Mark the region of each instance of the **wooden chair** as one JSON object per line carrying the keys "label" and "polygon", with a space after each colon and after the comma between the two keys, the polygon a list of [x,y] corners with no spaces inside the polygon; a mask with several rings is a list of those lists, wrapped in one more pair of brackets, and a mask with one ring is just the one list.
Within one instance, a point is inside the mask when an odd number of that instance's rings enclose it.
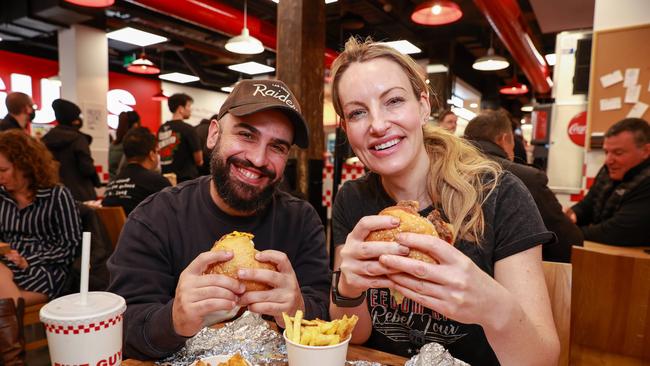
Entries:
{"label": "wooden chair", "polygon": [[[25,328],[25,332],[27,335],[27,329],[31,327],[35,327],[42,326],[40,320],[39,315],[40,309],[46,304],[45,302],[32,305],[26,307],[23,318],[23,328]],[[47,346],[47,338],[39,338],[30,341],[25,344],[26,351],[30,351],[36,349]],[[33,335],[39,332],[32,332]]]}
{"label": "wooden chair", "polygon": [[571,264],[545,261],[543,264],[545,279],[548,290],[554,322],[560,339],[561,351],[560,357],[558,365],[563,366],[569,365],[570,337],[571,296],[572,268]]}
{"label": "wooden chair", "polygon": [[114,250],[118,242],[119,236],[123,226],[126,221],[126,216],[124,212],[123,208],[118,206],[119,207],[96,207],[95,210],[106,229]]}
{"label": "wooden chair", "polygon": [[572,257],[573,269],[571,319],[571,364],[591,364],[597,358],[599,365],[650,365],[650,255],[643,252],[643,248],[624,248],[586,242],[584,247],[573,247]]}

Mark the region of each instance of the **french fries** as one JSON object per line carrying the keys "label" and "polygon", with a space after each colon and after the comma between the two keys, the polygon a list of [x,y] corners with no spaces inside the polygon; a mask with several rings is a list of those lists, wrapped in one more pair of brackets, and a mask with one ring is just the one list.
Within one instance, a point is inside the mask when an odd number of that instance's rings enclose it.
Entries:
{"label": "french fries", "polygon": [[345,314],[342,319],[338,319],[328,322],[319,319],[311,320],[307,320],[303,319],[303,312],[298,310],[293,318],[284,313],[282,315],[285,323],[286,337],[294,343],[311,346],[326,346],[335,345],[348,338],[352,332],[358,320],[358,316],[347,317]]}

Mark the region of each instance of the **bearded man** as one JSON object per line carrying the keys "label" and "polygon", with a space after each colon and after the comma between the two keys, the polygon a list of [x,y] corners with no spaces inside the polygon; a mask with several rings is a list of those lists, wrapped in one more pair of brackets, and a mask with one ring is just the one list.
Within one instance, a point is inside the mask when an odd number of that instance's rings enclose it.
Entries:
{"label": "bearded man", "polygon": [[[315,210],[307,203],[278,190],[292,143],[302,148],[307,147],[309,134],[297,100],[285,84],[277,80],[241,80],[211,122],[206,146],[212,150],[211,175],[198,178],[164,190],[147,198],[129,215],[115,252],[108,262],[111,278],[109,290],[124,297],[128,305],[124,319],[124,357],[143,359],[158,359],[169,355],[181,348],[187,339],[210,323],[211,314],[229,312],[238,307],[247,307],[252,311],[273,317],[280,326],[284,325],[281,314],[304,310],[306,318],[328,318],[330,275],[323,226]],[[211,264],[231,260],[232,252],[210,252],[213,243],[222,236],[235,230],[254,234],[256,248],[261,251],[255,259],[276,265],[278,272],[260,269],[239,270],[239,280],[251,280],[267,284],[271,289],[263,291],[245,291],[245,286],[238,280],[219,274],[203,274]]]}

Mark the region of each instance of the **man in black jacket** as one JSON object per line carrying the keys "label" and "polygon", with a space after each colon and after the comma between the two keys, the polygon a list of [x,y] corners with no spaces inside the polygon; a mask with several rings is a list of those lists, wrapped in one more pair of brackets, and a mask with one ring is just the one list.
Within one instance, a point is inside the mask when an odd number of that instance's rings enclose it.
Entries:
{"label": "man in black jacket", "polygon": [[629,246],[650,245],[648,230],[650,218],[650,127],[647,121],[637,118],[626,118],[611,126],[606,133],[603,147],[605,151],[605,163],[598,173],[592,186],[583,200],[566,211],[567,216],[580,226],[586,240],[614,245]]}
{"label": "man in black jacket", "polygon": [[465,137],[474,143],[483,153],[522,180],[530,192],[539,210],[547,229],[554,232],[558,238],[557,243],[550,243],[543,246],[543,260],[559,262],[570,262],[572,245],[582,245],[583,241],[582,235],[578,227],[565,217],[562,211],[562,207],[553,193],[547,186],[548,179],[545,173],[533,167],[513,162],[514,156],[514,138],[509,118],[505,113],[498,111],[484,111],[469,122],[465,130]]}
{"label": "man in black jacket", "polygon": [[100,182],[89,147],[91,140],[90,136],[84,134],[79,131],[82,124],[81,111],[77,105],[64,99],[58,99],[51,102],[58,125],[43,136],[42,141],[52,153],[56,160],[60,162],[59,174],[62,182],[71,192],[76,201],[96,200],[97,196],[94,187],[99,186]]}

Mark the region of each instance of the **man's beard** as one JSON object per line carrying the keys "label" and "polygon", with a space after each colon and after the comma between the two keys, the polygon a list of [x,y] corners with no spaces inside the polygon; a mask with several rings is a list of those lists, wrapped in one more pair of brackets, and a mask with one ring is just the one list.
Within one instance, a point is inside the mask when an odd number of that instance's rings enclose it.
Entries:
{"label": "man's beard", "polygon": [[[224,160],[218,152],[219,148],[218,142],[212,153],[210,164],[212,178],[217,192],[223,201],[233,209],[241,212],[252,213],[257,213],[266,207],[271,201],[273,196],[281,182],[281,179],[275,180],[276,176],[274,172],[264,168],[257,167],[247,160],[242,159],[232,156]],[[240,167],[251,167],[259,170],[261,174],[266,176],[271,182],[265,187],[260,188],[249,185],[235,179],[230,176],[230,169],[233,164]]]}

